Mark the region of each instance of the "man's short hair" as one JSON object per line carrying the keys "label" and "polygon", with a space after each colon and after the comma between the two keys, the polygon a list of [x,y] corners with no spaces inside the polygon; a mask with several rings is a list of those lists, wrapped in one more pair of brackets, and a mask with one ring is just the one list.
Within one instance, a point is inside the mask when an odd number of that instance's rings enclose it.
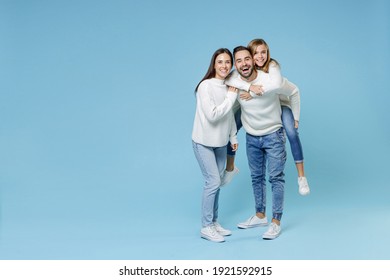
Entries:
{"label": "man's short hair", "polygon": [[250,49],[244,46],[238,46],[234,48],[233,53],[234,58],[235,56],[235,54],[240,51],[246,50],[247,51],[251,54],[251,53]]}

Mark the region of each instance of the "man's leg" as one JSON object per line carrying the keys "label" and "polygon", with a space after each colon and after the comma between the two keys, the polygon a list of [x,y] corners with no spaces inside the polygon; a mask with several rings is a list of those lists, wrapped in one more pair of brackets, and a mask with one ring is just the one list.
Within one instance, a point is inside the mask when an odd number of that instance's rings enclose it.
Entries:
{"label": "man's leg", "polygon": [[268,223],[267,219],[265,215],[266,205],[266,195],[265,172],[265,168],[266,160],[262,146],[262,137],[254,136],[246,133],[246,143],[247,155],[249,167],[251,174],[253,191],[255,200],[255,208],[256,214],[251,217],[245,221],[238,224],[238,228],[246,229],[261,226],[266,226]]}
{"label": "man's leg", "polygon": [[281,230],[280,223],[282,216],[283,212],[284,200],[284,186],[285,182],[284,177],[284,170],[286,159],[285,142],[286,142],[283,127],[277,131],[264,137],[266,149],[266,156],[268,161],[268,165],[269,181],[271,183],[272,191],[272,199],[273,203],[272,208],[272,221],[270,227],[267,232],[263,236],[263,238],[268,239],[273,239],[279,236]]}
{"label": "man's leg", "polygon": [[248,159],[248,163],[251,174],[252,184],[255,201],[255,207],[256,213],[259,218],[265,218],[266,202],[266,195],[265,172],[265,168],[266,160],[264,152],[262,146],[263,141],[262,137],[254,136],[246,133],[246,150]]}

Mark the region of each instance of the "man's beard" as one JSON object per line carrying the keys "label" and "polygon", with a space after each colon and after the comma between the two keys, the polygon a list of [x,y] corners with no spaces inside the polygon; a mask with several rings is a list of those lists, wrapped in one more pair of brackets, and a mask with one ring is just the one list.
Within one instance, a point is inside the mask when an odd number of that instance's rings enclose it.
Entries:
{"label": "man's beard", "polygon": [[254,70],[252,66],[251,68],[247,75],[243,75],[245,74],[239,69],[238,71],[241,76],[246,79],[247,79],[252,75]]}

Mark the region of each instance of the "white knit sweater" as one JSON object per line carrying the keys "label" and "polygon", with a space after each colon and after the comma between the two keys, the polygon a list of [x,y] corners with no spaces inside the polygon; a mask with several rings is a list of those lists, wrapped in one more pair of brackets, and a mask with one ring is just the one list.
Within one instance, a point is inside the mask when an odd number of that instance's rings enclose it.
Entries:
{"label": "white knit sweater", "polygon": [[[293,99],[294,92],[289,86],[288,82],[285,78],[281,87],[274,90],[270,90],[266,92],[261,96],[252,99],[247,101],[239,98],[237,99],[241,107],[241,121],[247,133],[256,136],[262,136],[267,135],[276,131],[282,126],[281,115],[280,95],[284,95],[285,97],[289,97]],[[259,71],[255,80],[251,81],[252,84],[261,84],[263,76],[260,71]],[[243,81],[239,75],[238,79]]]}
{"label": "white knit sweater", "polygon": [[237,130],[232,109],[234,103],[237,98],[237,93],[228,91],[228,87],[224,84],[224,80],[213,78],[205,80],[200,84],[196,93],[196,110],[193,127],[192,136],[192,140],[196,143],[211,147],[221,147],[227,144],[229,140],[233,144],[237,143],[237,139],[236,134]]}
{"label": "white knit sweater", "polygon": [[280,105],[289,107],[292,111],[295,120],[299,122],[300,114],[300,96],[299,89],[296,85],[289,81],[281,75],[280,67],[275,63],[271,63],[269,69],[269,74],[259,70],[258,69],[258,73],[260,82],[256,84],[254,81],[250,82],[245,81],[239,78],[238,71],[234,70],[230,77],[225,81],[226,84],[249,92],[254,99],[260,97],[254,93],[249,91],[251,84],[263,85],[264,95],[273,92],[279,93]]}

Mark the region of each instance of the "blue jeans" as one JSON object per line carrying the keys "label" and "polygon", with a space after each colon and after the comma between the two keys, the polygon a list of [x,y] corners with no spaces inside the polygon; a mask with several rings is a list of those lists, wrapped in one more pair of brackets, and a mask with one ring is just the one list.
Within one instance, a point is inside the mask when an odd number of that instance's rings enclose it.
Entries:
{"label": "blue jeans", "polygon": [[[237,129],[237,133],[242,126],[241,115],[241,108],[239,108],[234,115]],[[227,155],[230,156],[234,157],[236,152],[232,150],[232,149],[231,145],[230,140],[227,146]]]}
{"label": "blue jeans", "polygon": [[282,117],[281,115],[283,125],[286,132],[287,137],[289,141],[291,150],[295,163],[300,163],[304,160],[302,147],[299,135],[298,129],[295,128],[295,123],[292,111],[289,107],[285,106],[281,106],[282,112]]}
{"label": "blue jeans", "polygon": [[254,195],[256,212],[265,213],[266,209],[266,164],[268,164],[269,182],[271,183],[272,191],[272,200],[273,202],[272,211],[274,219],[281,220],[283,212],[284,198],[284,170],[286,159],[284,128],[280,128],[278,131],[264,136],[254,136],[247,133],[246,136],[246,147],[250,173],[251,171],[252,184]]}
{"label": "blue jeans", "polygon": [[202,203],[202,226],[204,227],[212,225],[213,222],[217,221],[218,215],[218,204],[220,190],[221,178],[222,174],[223,174],[226,161],[226,146],[220,147],[209,147],[196,143],[192,141],[194,153],[198,162],[205,181],[205,184],[203,188]]}
{"label": "blue jeans", "polygon": [[[282,123],[285,129],[287,137],[289,141],[291,150],[295,163],[301,163],[304,159],[303,155],[303,151],[299,135],[298,129],[295,128],[295,123],[294,118],[292,112],[290,108],[286,106],[281,106],[282,112],[281,119],[282,117]],[[242,126],[241,117],[241,108],[235,114],[235,119],[237,127],[237,133]],[[230,141],[227,146],[227,152],[228,156],[235,157],[235,151],[232,151]]]}

